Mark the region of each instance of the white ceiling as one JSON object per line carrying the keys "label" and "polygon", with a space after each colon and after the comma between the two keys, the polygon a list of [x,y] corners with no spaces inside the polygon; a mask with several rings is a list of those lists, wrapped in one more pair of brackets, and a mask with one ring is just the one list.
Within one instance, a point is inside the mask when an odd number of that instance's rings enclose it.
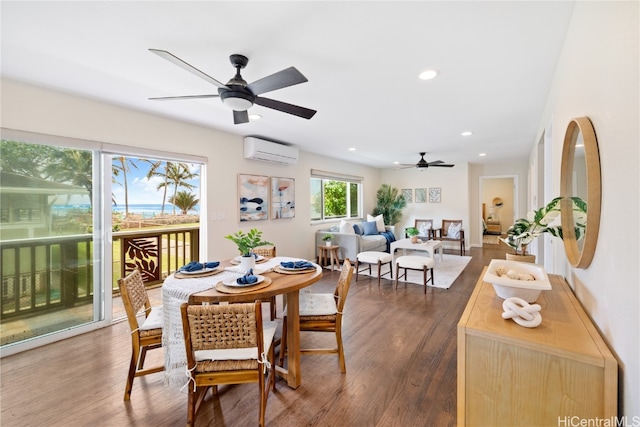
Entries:
{"label": "white ceiling", "polygon": [[[393,162],[416,163],[419,151],[427,151],[427,161],[490,163],[526,158],[533,145],[574,3],[560,1],[326,2],[221,2],[217,1],[63,2],[1,1],[2,76],[243,135],[254,135],[295,145],[304,150],[377,167],[394,167]],[[228,56],[239,52],[250,59],[242,74],[248,83],[293,65],[307,77],[309,82],[271,92],[267,97],[317,110],[311,121],[256,105],[248,112],[263,115],[261,120],[234,126],[231,112],[217,99],[166,101],[149,101],[149,97],[217,93],[213,85],[147,51],[151,48],[166,50],[224,83],[234,75]],[[441,74],[434,80],[420,81],[417,75],[426,68],[437,68]],[[470,137],[460,136],[465,129],[474,132]]]}

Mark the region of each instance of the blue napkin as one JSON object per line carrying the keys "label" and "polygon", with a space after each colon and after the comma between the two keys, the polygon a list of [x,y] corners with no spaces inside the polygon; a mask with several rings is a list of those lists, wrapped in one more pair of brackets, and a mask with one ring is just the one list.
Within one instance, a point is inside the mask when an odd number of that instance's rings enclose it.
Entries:
{"label": "blue napkin", "polygon": [[220,263],[216,261],[217,262],[211,262],[201,263],[194,261],[182,267],[177,271],[182,272],[193,272],[201,270],[204,268],[214,268],[218,267]]}
{"label": "blue napkin", "polygon": [[236,279],[237,284],[245,285],[252,284],[256,283],[258,281],[258,277],[253,274],[253,270],[249,269],[247,273],[243,276]]}
{"label": "blue napkin", "polygon": [[281,262],[281,266],[285,268],[294,269],[302,269],[315,268],[315,266],[311,262],[304,260],[299,260],[301,261],[289,262]]}

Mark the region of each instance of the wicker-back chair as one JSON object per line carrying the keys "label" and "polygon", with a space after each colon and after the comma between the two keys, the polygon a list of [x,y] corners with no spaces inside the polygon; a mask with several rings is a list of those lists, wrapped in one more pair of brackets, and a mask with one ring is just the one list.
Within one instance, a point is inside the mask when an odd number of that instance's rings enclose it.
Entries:
{"label": "wicker-back chair", "polygon": [[[145,288],[140,269],[136,269],[125,277],[117,280],[131,332],[132,346],[132,354],[125,388],[124,401],[130,400],[134,378],[162,371],[164,370],[164,366],[155,366],[144,370],[144,364],[147,350],[162,348],[162,324],[163,318],[162,307],[156,307],[152,308]],[[138,315],[144,312],[144,321],[139,322]]]}
{"label": "wicker-back chair", "polygon": [[[253,303],[243,303],[223,305],[197,305],[181,304],[181,311],[189,376],[188,395],[187,425],[193,427],[198,410],[210,386],[217,392],[217,385],[257,382],[259,386],[259,425],[264,426],[267,400],[270,387],[275,390],[275,378],[274,349],[272,344],[277,322],[269,321],[262,323],[262,314],[260,300]],[[265,371],[269,374],[265,381]]]}
{"label": "wicker-back chair", "polygon": [[[254,250],[251,251],[257,255],[263,256],[268,258],[272,258],[276,256],[276,246],[263,246],[252,249]],[[272,296],[269,301],[270,305],[270,319],[274,321],[277,316],[277,311],[276,296]]]}
{"label": "wicker-back chair", "polygon": [[[342,320],[346,300],[353,274],[353,269],[349,260],[345,258],[335,291],[331,294],[324,294],[305,292],[300,292],[300,306],[299,310],[300,324],[300,331],[333,332],[336,336],[337,348],[303,349],[299,350],[301,354],[338,354],[341,372],[346,374],[346,367],[342,337]],[[287,321],[286,315],[283,324],[281,349],[279,360],[279,365],[284,366],[284,357],[286,350]]]}

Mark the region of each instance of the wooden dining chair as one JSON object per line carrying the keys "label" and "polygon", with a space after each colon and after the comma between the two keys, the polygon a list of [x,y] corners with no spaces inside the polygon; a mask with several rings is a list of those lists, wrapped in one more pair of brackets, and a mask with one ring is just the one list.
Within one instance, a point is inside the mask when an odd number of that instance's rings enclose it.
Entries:
{"label": "wooden dining chair", "polygon": [[[125,277],[117,280],[131,332],[132,346],[132,352],[128,374],[125,388],[124,401],[130,400],[134,378],[162,371],[164,370],[164,365],[143,369],[147,351],[162,347],[163,318],[162,307],[152,307],[149,300],[140,270],[137,268]],[[144,320],[140,322],[139,316],[144,312]]]}
{"label": "wooden dining chair", "polygon": [[[276,246],[264,246],[258,247],[253,249],[253,253],[262,256],[269,258],[272,258],[276,256]],[[270,307],[270,319],[275,320],[277,316],[276,296],[272,296],[269,301]]]}
{"label": "wooden dining chair", "polygon": [[188,384],[188,399],[187,426],[193,426],[199,408],[202,403],[209,388],[213,388],[213,392],[217,394],[217,386],[224,384],[238,384],[256,382],[259,387],[259,426],[264,426],[267,400],[270,388],[275,390],[275,361],[273,339],[277,325],[275,321],[262,321],[261,302],[222,305],[190,305],[186,303],[181,305],[181,312],[187,360]]}
{"label": "wooden dining chair", "polygon": [[[346,367],[342,337],[342,322],[345,304],[353,273],[353,269],[349,260],[345,259],[343,263],[336,288],[333,294],[325,294],[305,292],[300,292],[299,305],[300,331],[327,332],[333,332],[336,336],[337,348],[303,349],[299,350],[301,354],[338,354],[341,372],[346,374]],[[279,358],[279,365],[284,367],[284,357],[287,350],[286,338],[287,334],[287,318],[285,314],[282,329],[282,340]]]}

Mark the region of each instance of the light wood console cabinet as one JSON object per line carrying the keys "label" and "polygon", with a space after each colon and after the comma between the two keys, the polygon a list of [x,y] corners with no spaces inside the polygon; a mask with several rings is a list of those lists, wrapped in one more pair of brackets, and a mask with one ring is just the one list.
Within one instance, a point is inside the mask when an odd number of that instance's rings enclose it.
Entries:
{"label": "light wood console cabinet", "polygon": [[550,275],[552,290],[543,292],[536,302],[541,305],[542,324],[536,328],[521,327],[511,320],[502,319],[502,300],[496,295],[492,285],[482,281],[483,272],[458,324],[458,391],[457,418],[459,426],[548,426],[569,425],[577,419],[593,420],[617,416],[617,362],[567,284],[560,276]]}

